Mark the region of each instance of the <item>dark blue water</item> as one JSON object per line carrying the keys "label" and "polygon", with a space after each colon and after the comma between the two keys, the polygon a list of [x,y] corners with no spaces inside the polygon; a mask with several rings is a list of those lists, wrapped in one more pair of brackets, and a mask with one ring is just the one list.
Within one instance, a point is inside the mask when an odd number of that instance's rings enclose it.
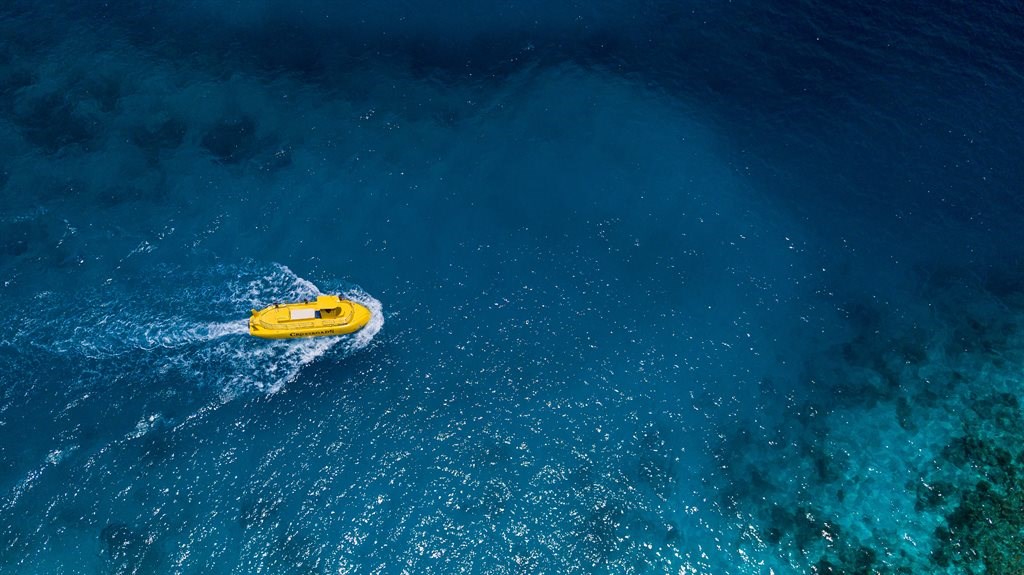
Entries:
{"label": "dark blue water", "polygon": [[[6,316],[0,335],[0,573],[296,573],[1017,573],[1021,563],[1024,421],[1019,402],[1024,356],[1023,200],[1024,12],[1017,3],[668,3],[506,4],[283,2],[153,4],[8,2],[0,11],[0,290]],[[249,308],[318,293],[345,293],[378,311],[372,327],[349,339],[267,342],[246,335]]]}

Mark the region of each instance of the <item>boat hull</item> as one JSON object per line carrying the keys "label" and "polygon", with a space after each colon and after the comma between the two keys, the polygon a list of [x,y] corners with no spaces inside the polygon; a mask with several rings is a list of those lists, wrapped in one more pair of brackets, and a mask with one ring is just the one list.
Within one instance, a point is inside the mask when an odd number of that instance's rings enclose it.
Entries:
{"label": "boat hull", "polygon": [[372,318],[372,312],[364,306],[356,302],[334,296],[318,296],[316,300],[291,303],[275,304],[260,310],[253,310],[249,323],[250,335],[265,339],[289,339],[338,336],[356,332],[366,326]]}

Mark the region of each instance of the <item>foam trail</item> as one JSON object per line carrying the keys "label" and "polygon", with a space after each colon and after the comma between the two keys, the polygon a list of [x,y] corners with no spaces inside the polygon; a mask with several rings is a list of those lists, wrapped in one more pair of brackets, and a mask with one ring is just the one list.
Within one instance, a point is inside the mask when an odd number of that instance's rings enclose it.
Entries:
{"label": "foam trail", "polygon": [[[72,312],[41,315],[28,308],[19,311],[24,329],[15,334],[13,345],[36,345],[50,352],[99,360],[113,359],[157,363],[163,371],[174,369],[190,380],[219,389],[226,398],[250,391],[273,393],[295,379],[304,367],[336,348],[346,355],[368,347],[383,325],[382,303],[357,287],[333,286],[329,293],[339,293],[370,308],[372,315],[371,323],[355,334],[339,337],[267,341],[248,337],[248,311],[275,302],[313,298],[322,292],[315,284],[277,263],[270,267],[253,264],[218,266],[212,269],[184,271],[178,268],[159,269],[139,278],[124,278],[119,300],[110,300],[109,289],[76,291],[77,308]],[[60,293],[41,293],[33,307],[60,306],[69,299]],[[182,286],[168,289],[168,285]]]}
{"label": "foam trail", "polygon": [[227,336],[248,334],[248,320],[244,319],[227,322],[215,322],[206,324],[193,328],[192,332],[196,340],[209,340]]}
{"label": "foam trail", "polygon": [[[276,393],[297,378],[303,368],[321,357],[341,342],[340,338],[311,338],[299,340],[280,340],[273,342],[268,352],[256,354],[257,362],[263,364],[266,370],[262,377],[246,378],[239,382],[243,384],[241,390],[253,387],[268,394]],[[230,394],[239,391],[233,384],[224,388]]]}

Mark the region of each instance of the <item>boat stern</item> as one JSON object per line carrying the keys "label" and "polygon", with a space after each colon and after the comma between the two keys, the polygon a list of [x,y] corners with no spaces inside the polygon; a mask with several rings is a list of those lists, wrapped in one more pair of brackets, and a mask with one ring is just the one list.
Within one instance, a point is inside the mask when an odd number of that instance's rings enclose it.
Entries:
{"label": "boat stern", "polygon": [[250,335],[257,337],[266,337],[261,332],[261,328],[258,323],[258,318],[261,311],[254,309],[251,310],[251,315],[248,321],[248,327]]}

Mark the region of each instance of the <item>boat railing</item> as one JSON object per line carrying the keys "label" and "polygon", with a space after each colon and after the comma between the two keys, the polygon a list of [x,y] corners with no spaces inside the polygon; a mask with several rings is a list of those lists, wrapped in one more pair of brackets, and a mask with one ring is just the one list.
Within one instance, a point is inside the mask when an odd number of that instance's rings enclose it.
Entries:
{"label": "boat railing", "polygon": [[349,318],[334,318],[330,319],[324,319],[317,321],[290,321],[279,323],[266,321],[262,319],[257,319],[256,322],[259,326],[269,329],[278,329],[284,326],[299,329],[315,327],[333,327],[346,324]]}

